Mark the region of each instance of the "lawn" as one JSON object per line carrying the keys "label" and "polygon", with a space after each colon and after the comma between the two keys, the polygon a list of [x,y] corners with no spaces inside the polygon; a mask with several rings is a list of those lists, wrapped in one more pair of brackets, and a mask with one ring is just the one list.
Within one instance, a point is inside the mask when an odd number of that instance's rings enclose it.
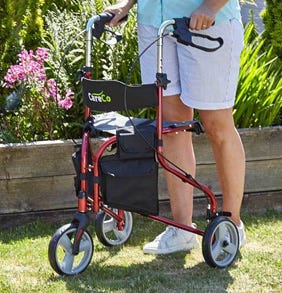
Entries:
{"label": "lawn", "polygon": [[[136,215],[134,217],[134,227],[132,235],[127,244],[121,247],[106,248],[94,237],[95,250],[92,262],[84,273],[71,277],[59,276],[50,267],[47,254],[49,241],[56,229],[66,222],[55,225],[39,222],[0,232],[0,260],[1,264],[0,277],[0,293],[13,292],[17,293],[46,292],[135,292],[247,292],[282,292],[282,213],[274,212],[268,212],[262,215],[243,215],[248,241],[245,247],[241,250],[239,258],[233,266],[222,270],[208,267],[203,260],[201,248],[196,249],[188,253],[177,253],[172,255],[159,257],[142,254],[142,246],[147,241],[153,239],[155,235],[163,230],[164,225]],[[202,218],[195,219],[199,226],[203,226],[205,222]],[[89,230],[94,234],[92,225]]]}

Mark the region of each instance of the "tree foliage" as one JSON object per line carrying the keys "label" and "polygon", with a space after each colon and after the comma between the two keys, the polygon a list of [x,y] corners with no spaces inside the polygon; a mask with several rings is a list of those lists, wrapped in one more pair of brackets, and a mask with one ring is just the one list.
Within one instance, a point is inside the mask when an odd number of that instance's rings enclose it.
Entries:
{"label": "tree foliage", "polygon": [[263,35],[267,42],[269,42],[273,45],[274,52],[280,59],[282,62],[282,6],[282,1],[280,0],[266,0],[266,8],[263,13],[262,16],[265,27],[265,30]]}

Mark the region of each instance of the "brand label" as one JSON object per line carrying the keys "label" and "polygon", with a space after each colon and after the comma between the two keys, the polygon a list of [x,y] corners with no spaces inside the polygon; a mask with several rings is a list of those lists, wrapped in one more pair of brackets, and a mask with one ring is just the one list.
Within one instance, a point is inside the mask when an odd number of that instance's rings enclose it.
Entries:
{"label": "brand label", "polygon": [[102,90],[100,93],[88,93],[89,100],[93,102],[104,103],[110,103],[111,101],[111,97],[106,95]]}

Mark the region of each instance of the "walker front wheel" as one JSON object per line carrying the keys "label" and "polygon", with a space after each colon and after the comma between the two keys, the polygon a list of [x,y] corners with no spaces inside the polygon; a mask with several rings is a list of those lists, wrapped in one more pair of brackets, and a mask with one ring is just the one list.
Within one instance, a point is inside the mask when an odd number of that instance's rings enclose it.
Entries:
{"label": "walker front wheel", "polygon": [[75,236],[77,232],[77,227],[73,224],[66,224],[57,230],[53,236],[49,244],[49,248],[48,253],[49,261],[52,267],[58,274],[63,275],[74,275],[78,274],[82,272],[86,269],[90,262],[93,254],[93,242],[92,238],[87,230],[84,230],[80,241],[79,250],[78,254],[73,254],[73,245]]}
{"label": "walker front wheel", "polygon": [[207,227],[204,235],[202,241],[202,250],[204,258],[207,264],[213,267],[224,268],[232,264],[236,259],[239,247],[239,238],[238,231],[236,225],[232,221],[227,218],[223,217],[217,217],[213,219]]}
{"label": "walker front wheel", "polygon": [[[122,227],[119,227],[117,220],[105,212],[101,211],[97,215],[95,222],[95,228],[96,234],[100,242],[107,246],[116,246],[121,245],[127,241],[131,235],[133,226],[133,222],[132,213],[127,211],[123,211],[123,220]],[[116,209],[111,210],[118,215],[118,210]]]}

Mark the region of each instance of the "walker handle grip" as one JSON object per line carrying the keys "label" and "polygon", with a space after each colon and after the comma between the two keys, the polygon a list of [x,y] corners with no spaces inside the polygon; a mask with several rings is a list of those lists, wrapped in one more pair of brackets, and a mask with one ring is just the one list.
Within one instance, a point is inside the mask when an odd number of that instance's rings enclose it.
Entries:
{"label": "walker handle grip", "polygon": [[[95,38],[100,39],[100,38],[105,31],[106,31],[105,26],[107,24],[112,20],[115,15],[111,13],[107,12],[104,12],[97,15],[97,18],[93,24],[92,29],[92,34]],[[128,17],[127,15],[121,19],[120,18],[120,22],[126,21]]]}
{"label": "walker handle grip", "polygon": [[105,25],[111,21],[114,16],[113,14],[106,12],[99,14],[96,19],[94,23],[93,22],[92,30],[92,34],[95,38],[100,39],[100,38],[105,31]]}
{"label": "walker handle grip", "polygon": [[[173,35],[177,40],[178,42],[183,44],[187,46],[191,46],[200,50],[208,52],[213,52],[219,49],[223,44],[224,43],[222,37],[214,38],[208,35],[191,32],[189,29],[190,18],[184,17],[182,18],[175,18],[174,20],[175,22],[173,26],[174,28]],[[211,48],[201,46],[194,43],[193,43],[192,39],[193,35],[195,37],[205,38],[213,42],[217,42],[218,46]]]}

